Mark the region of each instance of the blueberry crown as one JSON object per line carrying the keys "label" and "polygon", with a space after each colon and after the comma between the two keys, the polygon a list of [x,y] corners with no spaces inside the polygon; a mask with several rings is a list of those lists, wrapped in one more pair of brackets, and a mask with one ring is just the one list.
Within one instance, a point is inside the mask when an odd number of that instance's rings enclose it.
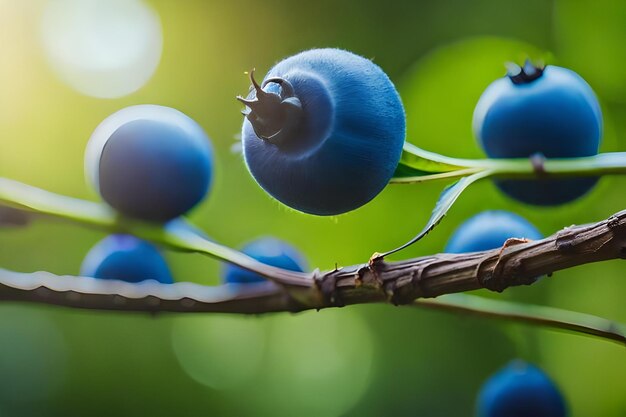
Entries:
{"label": "blueberry crown", "polygon": [[545,66],[541,64],[533,64],[531,60],[527,59],[522,67],[514,63],[506,63],[507,71],[507,75],[511,80],[515,84],[522,84],[529,83],[541,77],[545,69]]}
{"label": "blueberry crown", "polygon": [[[275,144],[281,143],[295,127],[298,123],[300,119],[302,111],[301,101],[295,96],[294,88],[288,80],[277,77],[266,79],[261,86],[256,81],[254,77],[254,70],[250,71],[251,88],[251,92],[254,91],[254,98],[244,98],[238,95],[237,100],[246,105],[246,109],[242,112],[246,118],[250,121],[256,135],[260,138]],[[276,83],[281,87],[279,95],[272,92],[267,92],[263,90],[270,83]]]}

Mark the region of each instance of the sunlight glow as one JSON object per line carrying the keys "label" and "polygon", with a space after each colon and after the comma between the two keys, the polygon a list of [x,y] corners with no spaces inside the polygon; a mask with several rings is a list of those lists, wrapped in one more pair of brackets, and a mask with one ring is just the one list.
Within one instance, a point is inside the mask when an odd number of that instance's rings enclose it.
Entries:
{"label": "sunlight glow", "polygon": [[62,80],[76,90],[87,95],[102,98],[116,98],[130,94],[145,85],[154,73],[160,61],[163,41],[160,20],[155,11],[141,0],[52,0],[46,5],[42,21],[42,42],[49,62]]}

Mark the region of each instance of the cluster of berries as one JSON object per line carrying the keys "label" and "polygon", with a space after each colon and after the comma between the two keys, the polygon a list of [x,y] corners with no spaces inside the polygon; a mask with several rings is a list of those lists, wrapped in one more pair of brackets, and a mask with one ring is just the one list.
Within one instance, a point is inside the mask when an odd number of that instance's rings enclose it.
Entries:
{"label": "cluster of berries", "polygon": [[[214,163],[211,142],[201,127],[193,120],[181,112],[171,108],[153,105],[139,105],[123,109],[106,118],[94,131],[88,143],[85,155],[85,167],[87,178],[106,203],[122,215],[148,222],[161,223],[172,222],[189,211],[205,198],[210,188]],[[111,235],[96,244],[85,257],[81,270],[82,276],[136,282],[151,279],[163,283],[174,283],[171,272],[159,249],[150,243],[129,235]],[[301,255],[288,244],[273,238],[260,238],[241,248],[244,253],[266,264],[296,271],[303,271],[305,263]],[[249,283],[263,281],[262,277],[237,267],[229,265],[223,269],[223,281],[227,283]]]}
{"label": "cluster of berries", "polygon": [[[358,208],[372,199],[388,184],[399,162],[405,138],[406,125],[403,105],[394,85],[383,71],[370,60],[340,49],[317,49],[303,52],[279,62],[267,74],[260,85],[250,73],[252,84],[248,97],[237,97],[246,107],[242,133],[243,153],[247,167],[260,186],[276,199],[297,210],[316,215],[335,215]],[[209,139],[197,122],[176,110],[154,104],[126,108],[108,117],[94,132],[86,150],[86,170],[89,180],[107,203],[123,215],[151,222],[168,222],[188,212],[207,195],[212,179],[213,153]],[[538,154],[551,158],[567,158],[595,155],[598,151],[602,129],[602,117],[598,101],[588,84],[571,70],[554,66],[539,68],[528,63],[522,67],[510,65],[508,74],[490,85],[479,100],[474,113],[474,131],[487,155],[493,158],[529,157]],[[485,213],[467,224],[455,235],[447,250],[456,252],[480,250],[498,246],[509,237],[538,238],[538,231],[513,214]],[[171,278],[154,247],[129,237],[111,237],[100,243],[86,259],[83,274],[97,276],[128,277],[121,269],[102,266],[117,259],[116,252],[125,252],[123,259],[142,258],[137,264],[149,264],[148,258],[156,262],[140,276],[170,282]],[[585,194],[595,183],[596,178],[572,179],[498,180],[496,184],[506,194],[527,204],[556,205],[571,201]],[[257,241],[254,256],[264,257]],[[118,275],[102,272],[120,269]],[[285,244],[283,253],[291,253],[291,249]]]}
{"label": "cluster of berries", "polygon": [[[237,97],[246,106],[242,133],[243,153],[247,167],[257,183],[273,197],[296,210],[315,215],[334,215],[351,211],[371,201],[390,181],[400,160],[406,133],[405,112],[398,92],[385,73],[370,60],[339,49],[317,49],[303,52],[275,64],[259,85],[251,72],[252,87],[247,97]],[[149,222],[164,223],[180,218],[206,197],[212,181],[213,151],[209,138],[195,121],[175,109],[153,105],[127,107],[104,120],[95,130],[86,149],[85,166],[89,181],[106,203],[124,216]],[[555,66],[537,67],[528,63],[522,67],[510,65],[508,75],[492,83],[481,96],[474,113],[474,133],[490,158],[526,158],[535,155],[551,158],[570,158],[597,155],[602,132],[602,113],[591,87],[573,71]],[[562,398],[549,379],[536,368],[516,361],[488,381],[479,398],[479,415],[487,417],[543,416],[558,417],[566,415]],[[161,252],[153,245],[128,235],[111,235],[100,242],[87,254],[80,273],[85,276],[134,282],[150,279],[163,283],[175,282]],[[459,227],[448,242],[446,251],[454,253],[481,251],[502,246],[508,238],[541,239],[539,231],[524,219],[510,212],[490,211],[475,216]],[[597,179],[538,179],[528,180],[497,180],[496,185],[511,198],[533,205],[560,205],[581,197],[592,188]],[[249,243],[241,251],[263,263],[295,271],[306,269],[304,258],[288,244],[273,238],[262,238]],[[262,277],[229,264],[223,268],[224,283],[248,284],[263,281]],[[27,220],[14,210],[0,207],[0,216],[6,223],[18,224]]]}

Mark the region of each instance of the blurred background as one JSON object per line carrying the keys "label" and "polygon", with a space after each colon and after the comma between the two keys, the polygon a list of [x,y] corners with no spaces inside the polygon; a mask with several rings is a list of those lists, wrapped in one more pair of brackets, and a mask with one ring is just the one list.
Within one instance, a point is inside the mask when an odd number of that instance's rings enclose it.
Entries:
{"label": "blurred background", "polygon": [[[588,81],[600,97],[606,122],[602,151],[626,150],[626,3],[618,0],[382,1],[367,0],[299,2],[267,1],[69,0],[0,0],[0,175],[71,196],[96,200],[83,177],[83,150],[92,131],[106,116],[128,105],[151,103],[175,107],[201,123],[216,148],[216,177],[209,197],[190,217],[214,239],[235,248],[261,235],[272,235],[292,243],[306,254],[310,266],[324,269],[363,262],[375,251],[390,249],[412,237],[425,221],[444,183],[389,187],[367,206],[340,217],[315,217],[297,213],[270,199],[250,178],[240,155],[231,151],[243,119],[235,95],[247,92],[249,82],[243,72],[254,67],[262,74],[281,58],[312,47],[341,47],[372,59],[388,73],[401,92],[408,116],[408,140],[425,149],[459,157],[483,157],[470,129],[473,108],[483,90],[493,80],[504,75],[504,61],[522,62],[527,56],[574,69]],[[626,364],[623,347],[605,341],[526,326],[383,305],[356,306],[318,312],[250,317],[214,315],[157,315],[73,310],[49,306],[2,303],[0,307],[0,416],[206,416],[414,416],[427,417],[472,416],[475,395],[484,379],[511,359],[519,357],[541,366],[562,388],[574,416],[622,417],[626,415]],[[400,254],[402,258],[441,252],[449,235],[465,218],[486,209],[508,209],[523,215],[547,235],[567,225],[600,220],[626,207],[626,178],[606,177],[586,198],[559,208],[533,208],[506,199],[489,181],[472,186],[432,235]],[[624,264],[616,261],[565,270],[534,285],[485,296],[557,306],[626,321]],[[97,232],[56,222],[39,222],[24,230],[0,230],[0,267],[21,271],[47,270],[59,274],[77,274],[84,254],[104,235]],[[177,280],[218,284],[220,264],[203,256],[166,253]]]}

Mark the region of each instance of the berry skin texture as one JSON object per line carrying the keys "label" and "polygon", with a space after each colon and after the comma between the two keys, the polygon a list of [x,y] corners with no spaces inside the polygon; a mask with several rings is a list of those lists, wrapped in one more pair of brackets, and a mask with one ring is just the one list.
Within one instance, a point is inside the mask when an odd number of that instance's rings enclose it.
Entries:
{"label": "berry skin texture", "polygon": [[316,49],[303,52],[279,62],[267,74],[262,84],[258,85],[251,76],[254,85],[247,98],[237,97],[247,106],[242,131],[243,151],[246,164],[253,177],[264,190],[287,206],[306,213],[318,215],[335,215],[353,210],[367,203],[382,191],[392,177],[400,158],[405,138],[406,128],[404,109],[396,89],[385,73],[371,61],[347,51],[336,49]]}
{"label": "berry skin texture", "polygon": [[486,381],[479,394],[477,405],[477,417],[566,417],[567,413],[565,402],[560,392],[552,380],[538,368],[522,361],[517,360],[510,363]]}
{"label": "berry skin texture", "polygon": [[[243,253],[265,264],[297,272],[303,272],[306,267],[306,263],[302,255],[294,248],[290,245],[280,240],[270,237],[264,237],[255,240],[245,245],[242,249]],[[264,277],[230,264],[225,264],[222,275],[224,283],[239,284],[245,284],[263,282],[267,280]]]}
{"label": "berry skin texture", "polygon": [[165,260],[157,248],[149,243],[129,235],[110,235],[102,240],[93,247],[86,256],[81,267],[81,275],[100,279],[119,280],[135,283],[150,279],[169,284],[173,283],[173,278]]}
{"label": "berry skin texture", "polygon": [[501,247],[509,238],[524,238],[533,240],[537,240],[543,238],[542,234],[529,222],[521,216],[510,212],[502,211],[484,211],[472,217],[459,226],[450,238],[445,248],[445,252],[450,253],[458,253],[475,252],[489,250]]}
{"label": "berry skin texture", "polygon": [[[544,69],[532,67],[528,63],[524,68],[492,83],[481,96],[475,109],[473,120],[474,132],[486,154],[491,158],[525,158],[539,153],[548,158],[570,158],[590,156],[598,153],[602,132],[602,115],[599,103],[592,89],[581,77],[571,70],[555,66],[548,66]],[[550,206],[563,204],[584,196],[595,184],[598,178],[578,178],[551,180],[499,180],[495,183],[504,193],[517,200],[529,204],[541,206]]]}
{"label": "berry skin texture", "polygon": [[140,105],[125,108],[108,117],[96,128],[87,146],[85,161],[86,173],[89,181],[109,205],[124,215],[142,220],[162,223],[182,215],[189,211],[207,195],[212,178],[213,152],[209,139],[199,125],[189,117],[174,109],[155,105]]}

